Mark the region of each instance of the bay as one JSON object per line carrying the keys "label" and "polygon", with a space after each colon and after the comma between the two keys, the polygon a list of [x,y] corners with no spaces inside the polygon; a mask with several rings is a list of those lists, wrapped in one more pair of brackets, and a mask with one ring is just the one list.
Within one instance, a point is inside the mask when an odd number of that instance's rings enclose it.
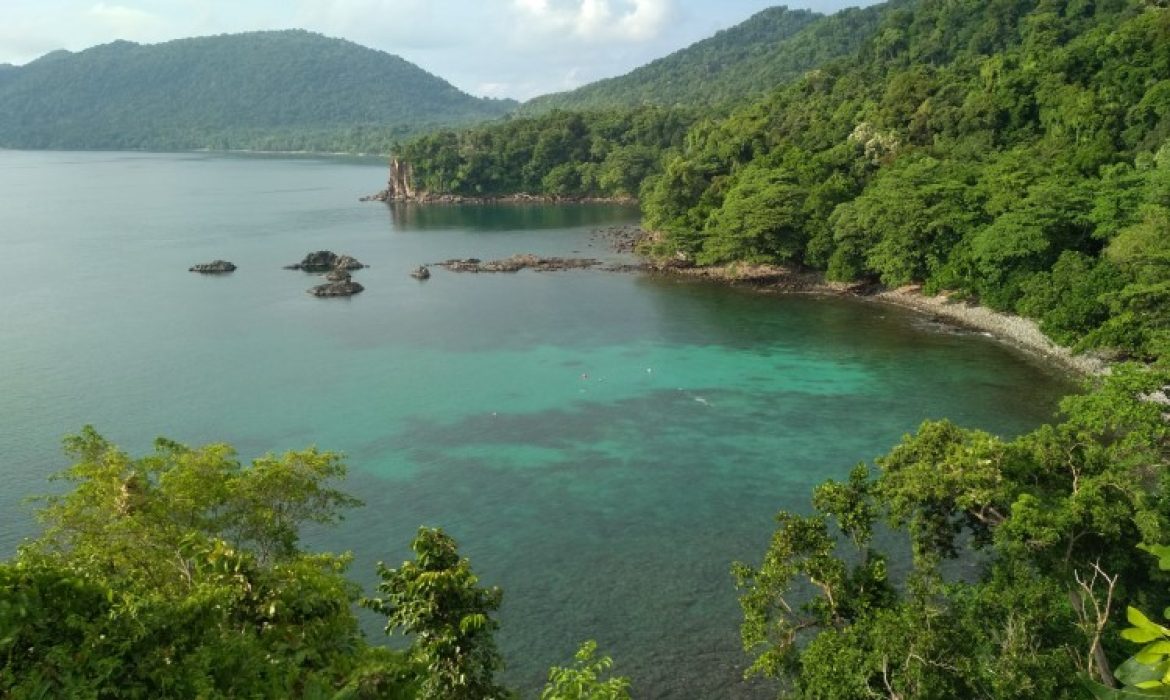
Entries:
{"label": "bay", "polygon": [[[738,681],[747,658],[738,646],[738,610],[728,564],[761,556],[778,509],[808,510],[810,487],[884,451],[925,419],[943,417],[1008,436],[1046,421],[1070,383],[1032,360],[976,334],[941,332],[916,314],[856,300],[772,295],[685,280],[590,270],[461,275],[438,270],[424,283],[407,275],[416,265],[454,257],[496,258],[524,252],[617,259],[594,233],[600,227],[637,221],[636,209],[605,206],[394,207],[356,201],[384,181],[385,165],[377,160],[174,154],[0,152],[0,246],[8,263],[0,279],[0,552],[7,556],[36,529],[24,497],[54,488],[45,477],[66,467],[59,439],[88,423],[129,451],[143,452],[159,434],[192,444],[227,440],[245,457],[311,445],[346,453],[352,474],[346,487],[366,502],[339,527],[306,533],[309,546],[356,553],[352,576],[372,591],[374,561],[401,562],[418,525],[442,526],[455,536],[484,582],[505,588],[499,640],[510,665],[504,680],[534,696],[550,664],[568,662],[579,641],[595,638],[643,697],[761,697],[767,685]],[[303,293],[318,277],[281,268],[318,248],[348,253],[373,266],[354,275],[367,289],[354,298],[321,300]],[[235,261],[238,272],[214,278],[187,273],[189,265],[218,258]],[[379,620],[364,619],[370,638],[381,638]]]}

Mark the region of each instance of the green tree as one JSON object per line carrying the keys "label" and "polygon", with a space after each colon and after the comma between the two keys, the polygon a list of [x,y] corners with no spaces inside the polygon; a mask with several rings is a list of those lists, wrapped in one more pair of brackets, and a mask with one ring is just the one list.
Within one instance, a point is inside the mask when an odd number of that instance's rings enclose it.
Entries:
{"label": "green tree", "polygon": [[[1125,542],[1158,541],[1170,523],[1170,426],[1163,417],[1164,407],[1147,398],[1170,383],[1170,372],[1121,365],[1094,389],[1062,403],[1063,421],[1010,441],[943,422],[928,422],[879,460],[876,478],[859,466],[846,484],[830,482],[815,490],[813,515],[779,514],[779,526],[759,567],[737,564],[733,570],[742,592],[744,645],[756,658],[749,672],[785,679],[796,696],[826,698],[899,697],[1081,697],[1081,676],[1112,684],[1112,655],[1119,630],[1113,603],[1121,591],[1152,604],[1170,602],[1163,580]],[[908,539],[911,567],[904,580],[896,582],[886,573],[886,556],[870,543],[879,520]],[[955,578],[951,560],[977,564],[972,574]]]}
{"label": "green tree", "polygon": [[[261,458],[244,467],[225,444],[191,448],[161,438],[150,455],[133,459],[88,427],[65,442],[76,463],[61,476],[74,486],[70,492],[50,497],[41,513],[45,534],[23,547],[14,561],[0,564],[0,656],[6,660],[0,676],[0,694],[15,697],[313,697],[341,688],[356,667],[373,665],[351,608],[359,590],[343,577],[349,557],[303,553],[298,546],[298,527],[307,522],[332,522],[356,502],[332,485],[345,471],[339,457],[312,449]],[[400,659],[379,661],[382,669],[402,668]]]}
{"label": "green tree", "polygon": [[480,587],[467,559],[459,556],[455,541],[440,529],[421,528],[411,545],[416,557],[395,569],[378,564],[380,597],[362,600],[363,606],[387,617],[386,634],[393,634],[397,630],[413,637],[409,653],[412,662],[420,669],[419,698],[438,700],[480,700],[505,696],[505,691],[494,681],[494,673],[503,666],[492,636],[498,624],[492,616],[500,604],[503,595],[498,588]]}
{"label": "green tree", "polygon": [[729,190],[723,204],[708,220],[703,230],[708,233],[696,261],[702,264],[742,261],[749,262],[797,262],[804,249],[807,236],[805,231],[803,206],[806,193],[781,172],[753,166],[741,172]]}
{"label": "green tree", "polygon": [[612,659],[607,656],[596,658],[597,643],[591,640],[584,643],[576,653],[573,667],[553,667],[549,673],[549,680],[541,694],[541,700],[630,700],[629,680],[623,677],[602,678],[612,666]]}

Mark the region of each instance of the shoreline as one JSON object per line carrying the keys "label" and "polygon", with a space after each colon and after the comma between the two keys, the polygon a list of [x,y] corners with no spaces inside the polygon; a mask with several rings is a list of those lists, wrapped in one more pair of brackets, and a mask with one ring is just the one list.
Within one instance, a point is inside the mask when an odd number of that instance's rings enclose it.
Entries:
{"label": "shoreline", "polygon": [[541,195],[522,193],[516,193],[501,195],[472,196],[466,195],[421,193],[408,196],[393,194],[387,189],[358,199],[363,202],[374,201],[390,203],[402,203],[428,205],[460,205],[505,204],[607,204],[636,205],[639,201],[633,197],[608,197]]}
{"label": "shoreline", "polygon": [[1036,321],[1013,314],[995,311],[979,305],[953,300],[944,294],[929,296],[922,293],[918,284],[894,289],[883,289],[867,297],[875,301],[937,316],[958,326],[984,332],[999,341],[1017,348],[1054,366],[1082,377],[1099,376],[1109,373],[1109,364],[1100,358],[1083,353],[1078,354],[1066,347],[1057,344],[1041,331]]}
{"label": "shoreline", "polygon": [[1081,377],[1095,376],[1109,373],[1109,364],[1100,358],[1085,354],[1077,354],[1051,340],[1041,331],[1037,322],[1027,318],[952,299],[946,295],[926,296],[917,284],[893,289],[871,285],[828,282],[820,272],[795,270],[777,265],[735,264],[717,266],[691,267],[652,261],[647,266],[648,272],[670,276],[704,279],[733,285],[740,284],[779,293],[842,296],[905,308],[922,314],[931,315],[956,326],[985,333],[996,340],[1042,360],[1056,368]]}

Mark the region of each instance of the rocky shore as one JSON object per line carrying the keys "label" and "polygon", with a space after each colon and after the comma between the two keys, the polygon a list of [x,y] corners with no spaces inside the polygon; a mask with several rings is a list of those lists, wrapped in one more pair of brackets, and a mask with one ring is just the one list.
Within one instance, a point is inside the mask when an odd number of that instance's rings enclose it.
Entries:
{"label": "rocky shore", "polygon": [[1108,372],[1108,364],[1104,359],[1090,355],[1073,353],[1070,349],[1059,345],[1043,334],[1036,322],[1026,318],[996,311],[977,305],[951,299],[945,295],[931,296],[924,295],[916,285],[894,289],[883,289],[869,296],[874,300],[895,305],[939,317],[960,326],[985,332],[1000,340],[1040,357],[1055,365],[1082,375],[1100,375]]}
{"label": "rocky shore", "polygon": [[637,204],[637,199],[630,197],[597,197],[542,195],[523,193],[515,193],[502,195],[474,196],[420,192],[409,195],[396,194],[387,189],[374,194],[361,197],[358,201],[403,202],[425,204],[595,204]]}
{"label": "rocky shore", "polygon": [[822,273],[771,265],[736,264],[716,266],[686,266],[673,261],[651,263],[649,269],[659,274],[712,280],[732,284],[745,284],[764,290],[781,292],[849,296],[910,309],[930,316],[942,322],[984,333],[1068,371],[1082,375],[1102,374],[1108,371],[1108,361],[1086,354],[1078,354],[1054,342],[1043,333],[1035,321],[951,298],[946,295],[926,296],[918,285],[891,289],[879,285],[838,283],[825,280]]}
{"label": "rocky shore", "polygon": [[517,254],[504,259],[489,261],[483,261],[477,258],[451,259],[436,264],[451,272],[492,273],[497,272],[513,273],[527,268],[537,271],[557,271],[590,268],[600,265],[600,261],[590,258],[541,257],[531,254]]}

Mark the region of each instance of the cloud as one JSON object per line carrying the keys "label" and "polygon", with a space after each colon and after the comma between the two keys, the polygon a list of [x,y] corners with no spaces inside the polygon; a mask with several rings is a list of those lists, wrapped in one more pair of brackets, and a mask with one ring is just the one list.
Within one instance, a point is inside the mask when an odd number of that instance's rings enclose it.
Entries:
{"label": "cloud", "polygon": [[297,26],[316,30],[334,36],[343,36],[367,45],[397,53],[404,49],[429,49],[458,47],[467,44],[468,33],[479,24],[477,15],[483,10],[452,0],[300,0],[293,16]]}
{"label": "cloud", "polygon": [[87,13],[89,17],[103,24],[119,38],[142,39],[150,39],[164,26],[164,22],[157,16],[148,12],[124,5],[108,4],[104,2],[99,2],[91,7]]}
{"label": "cloud", "polygon": [[536,31],[545,35],[571,36],[590,43],[601,43],[617,41],[643,41],[656,38],[675,12],[674,0],[512,0],[513,7],[525,25],[523,31]]}

